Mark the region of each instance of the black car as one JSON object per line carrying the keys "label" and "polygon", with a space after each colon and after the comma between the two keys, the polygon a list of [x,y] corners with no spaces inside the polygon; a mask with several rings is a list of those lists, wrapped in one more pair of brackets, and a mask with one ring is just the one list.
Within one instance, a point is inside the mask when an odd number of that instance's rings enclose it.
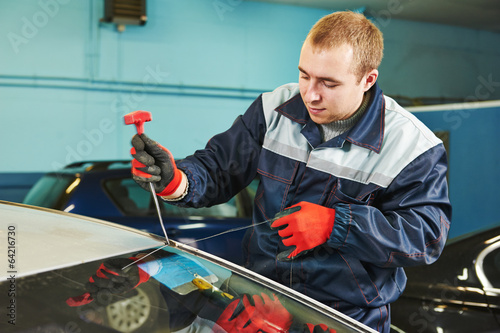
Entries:
{"label": "black car", "polygon": [[[84,161],[71,164],[60,170],[45,174],[28,193],[23,203],[31,205],[59,210],[102,219],[163,236],[163,231],[157,214],[157,210],[151,193],[144,190],[131,179],[130,161],[119,161]],[[159,200],[162,217],[169,238],[185,243],[238,264],[242,264],[241,242],[247,226],[251,226],[252,205],[258,181],[254,182],[226,203],[206,208],[180,208]],[[209,237],[221,233],[225,234],[215,238]]]}
{"label": "black car", "polygon": [[392,306],[392,322],[395,330],[420,333],[427,332],[443,333],[448,332],[500,332],[500,225],[488,229],[458,237],[449,241],[438,261],[431,265],[415,267],[405,269],[408,276],[407,286],[402,296]]}

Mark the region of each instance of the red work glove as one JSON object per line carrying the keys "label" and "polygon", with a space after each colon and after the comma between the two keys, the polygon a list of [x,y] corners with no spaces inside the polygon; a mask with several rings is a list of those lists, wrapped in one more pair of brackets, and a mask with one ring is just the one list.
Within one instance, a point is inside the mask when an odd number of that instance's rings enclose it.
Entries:
{"label": "red work glove", "polygon": [[275,333],[288,331],[292,323],[292,316],[283,306],[274,294],[272,298],[262,292],[261,296],[255,294],[250,300],[246,294],[242,297],[243,310],[237,314],[241,300],[238,299],[229,304],[217,321],[213,331],[217,333],[228,332],[251,333],[260,332]]}
{"label": "red work glove", "polygon": [[271,224],[271,228],[278,229],[278,233],[283,239],[284,246],[295,246],[295,250],[289,250],[278,254],[278,259],[284,261],[293,259],[299,255],[325,243],[330,237],[334,225],[335,215],[335,209],[307,202],[301,202],[286,209],[275,216],[275,221]]}
{"label": "red work glove", "polygon": [[147,191],[151,191],[148,182],[152,182],[156,193],[161,196],[168,196],[173,194],[177,190],[181,183],[182,177],[181,171],[177,169],[175,162],[171,153],[165,148],[156,142],[152,140],[144,134],[139,135],[135,134],[132,139],[132,144],[131,153],[134,158],[132,161],[132,175],[137,184]]}
{"label": "red work glove", "polygon": [[321,324],[315,325],[308,323],[306,323],[304,329],[304,333],[336,333],[336,330],[328,328],[325,324]]}
{"label": "red work glove", "polygon": [[122,294],[127,292],[135,288],[141,284],[149,280],[150,275],[138,267],[137,263],[132,265],[124,270],[121,269],[138,259],[134,257],[129,258],[120,258],[108,260],[102,263],[95,274],[91,276],[85,286],[87,292],[81,296],[71,297],[66,300],[67,304],[72,307],[84,305],[96,300],[101,304],[106,305],[111,301],[111,295]]}

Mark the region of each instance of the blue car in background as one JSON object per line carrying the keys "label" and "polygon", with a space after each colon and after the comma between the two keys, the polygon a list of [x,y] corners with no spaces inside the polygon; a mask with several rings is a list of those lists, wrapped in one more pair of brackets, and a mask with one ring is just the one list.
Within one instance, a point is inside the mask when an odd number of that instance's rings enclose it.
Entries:
{"label": "blue car in background", "polygon": [[[162,236],[163,232],[158,217],[156,207],[151,194],[140,187],[131,179],[130,161],[85,161],[71,164],[56,172],[47,173],[33,186],[24,199],[23,203],[31,205],[55,209],[110,221]],[[226,203],[206,208],[182,208],[171,205],[159,200],[163,219],[168,236],[173,239],[213,254],[238,264],[242,264],[241,242],[247,226],[251,225],[252,206],[258,181],[254,182]],[[213,238],[209,237],[233,229],[241,229],[228,232]]]}

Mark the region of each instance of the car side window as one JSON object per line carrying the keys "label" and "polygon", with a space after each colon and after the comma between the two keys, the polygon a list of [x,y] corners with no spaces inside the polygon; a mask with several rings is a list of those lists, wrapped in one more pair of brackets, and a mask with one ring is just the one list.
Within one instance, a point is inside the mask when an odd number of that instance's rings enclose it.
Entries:
{"label": "car side window", "polygon": [[108,180],[104,184],[106,191],[110,196],[113,201],[124,214],[128,216],[145,216],[149,214],[151,195],[138,186],[131,178],[120,178]]}
{"label": "car side window", "polygon": [[231,200],[226,203],[221,204],[210,207],[194,208],[187,208],[175,206],[167,203],[163,201],[163,209],[166,216],[184,217],[193,216],[205,217],[220,218],[226,218],[237,217],[238,213],[235,200],[233,197]]}
{"label": "car side window", "polygon": [[[121,212],[128,216],[143,216],[156,214],[155,206],[150,193],[140,187],[130,178],[118,178],[108,180],[104,182],[104,187],[114,203],[115,203]],[[253,184],[230,200],[228,202],[210,207],[198,208],[185,208],[176,206],[163,202],[162,209],[162,215],[169,217],[187,217],[192,216],[216,218],[226,218],[247,217],[251,216],[251,209],[254,193],[255,184]]]}

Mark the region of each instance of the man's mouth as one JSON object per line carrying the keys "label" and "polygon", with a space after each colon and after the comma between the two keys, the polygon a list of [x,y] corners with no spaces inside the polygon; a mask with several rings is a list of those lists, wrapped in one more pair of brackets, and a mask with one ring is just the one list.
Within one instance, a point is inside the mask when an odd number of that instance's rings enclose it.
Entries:
{"label": "man's mouth", "polygon": [[326,109],[322,108],[317,108],[309,107],[309,112],[313,114],[318,114],[324,111]]}

